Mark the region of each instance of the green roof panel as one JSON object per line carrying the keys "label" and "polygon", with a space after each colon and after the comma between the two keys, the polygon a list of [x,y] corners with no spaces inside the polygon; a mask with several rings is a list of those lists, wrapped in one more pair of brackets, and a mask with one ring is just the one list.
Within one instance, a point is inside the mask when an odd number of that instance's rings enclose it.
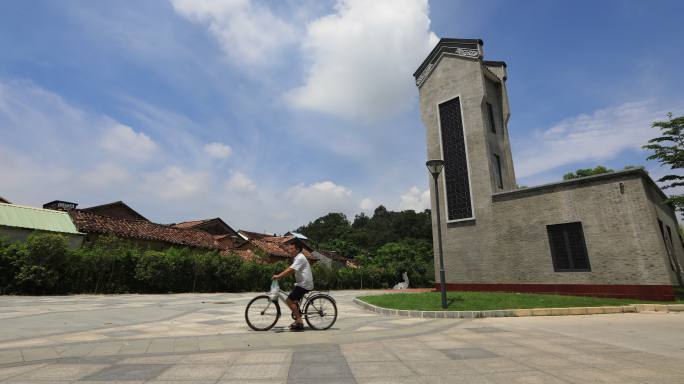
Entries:
{"label": "green roof panel", "polygon": [[0,203],[0,225],[5,226],[64,233],[73,234],[80,234],[71,219],[67,212],[8,204]]}

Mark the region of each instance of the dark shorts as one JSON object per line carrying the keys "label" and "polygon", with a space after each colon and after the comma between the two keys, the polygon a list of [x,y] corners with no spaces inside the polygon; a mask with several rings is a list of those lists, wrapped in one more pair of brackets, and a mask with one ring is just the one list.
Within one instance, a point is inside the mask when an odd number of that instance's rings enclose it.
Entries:
{"label": "dark shorts", "polygon": [[303,288],[299,286],[295,286],[293,290],[288,296],[288,298],[292,301],[300,301],[301,299],[309,290]]}

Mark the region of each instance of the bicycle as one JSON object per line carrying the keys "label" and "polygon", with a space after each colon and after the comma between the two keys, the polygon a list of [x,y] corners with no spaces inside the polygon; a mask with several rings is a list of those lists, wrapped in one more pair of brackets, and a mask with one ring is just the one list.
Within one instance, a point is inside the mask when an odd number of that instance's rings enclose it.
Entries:
{"label": "bicycle", "polygon": [[[287,298],[287,293],[279,288],[277,281],[273,281],[271,291],[267,294],[258,295],[250,301],[245,310],[245,319],[249,327],[256,331],[266,331],[274,327],[281,315],[279,300],[284,302]],[[337,312],[336,301],[328,294],[318,291],[311,291],[306,294],[298,304],[300,312],[309,327],[315,330],[326,330],[333,326],[337,318]]]}

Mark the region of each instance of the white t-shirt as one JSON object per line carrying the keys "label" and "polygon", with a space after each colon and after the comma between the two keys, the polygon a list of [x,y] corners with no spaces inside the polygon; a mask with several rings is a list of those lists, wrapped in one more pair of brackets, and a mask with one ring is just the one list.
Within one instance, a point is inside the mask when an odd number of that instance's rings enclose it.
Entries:
{"label": "white t-shirt", "polygon": [[289,267],[295,271],[295,275],[296,285],[308,290],[313,290],[314,286],[312,274],[310,265],[304,254],[300,252],[294,259],[292,265]]}

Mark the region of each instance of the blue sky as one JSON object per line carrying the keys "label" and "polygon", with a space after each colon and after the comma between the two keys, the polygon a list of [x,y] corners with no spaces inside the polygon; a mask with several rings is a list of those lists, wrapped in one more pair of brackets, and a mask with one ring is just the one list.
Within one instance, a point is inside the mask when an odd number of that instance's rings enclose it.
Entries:
{"label": "blue sky", "polygon": [[425,133],[417,108],[417,91],[410,76],[439,37],[483,38],[486,59],[508,62],[508,87],[512,113],[509,128],[519,184],[531,185],[558,180],[566,171],[602,164],[618,169],[628,165],[645,165],[655,178],[664,172],[656,163],[647,163],[640,147],[656,133],[648,124],[669,112],[684,114],[682,63],[684,59],[684,24],[680,22],[684,4],[677,1],[430,1],[411,0],[373,1],[143,1],[139,2],[91,1],[3,1],[0,6],[0,194],[17,204],[38,205],[58,198],[85,206],[123,199],[153,221],[170,222],[220,216],[234,227],[282,233],[332,210],[353,214],[384,204],[391,209],[426,209]]}

